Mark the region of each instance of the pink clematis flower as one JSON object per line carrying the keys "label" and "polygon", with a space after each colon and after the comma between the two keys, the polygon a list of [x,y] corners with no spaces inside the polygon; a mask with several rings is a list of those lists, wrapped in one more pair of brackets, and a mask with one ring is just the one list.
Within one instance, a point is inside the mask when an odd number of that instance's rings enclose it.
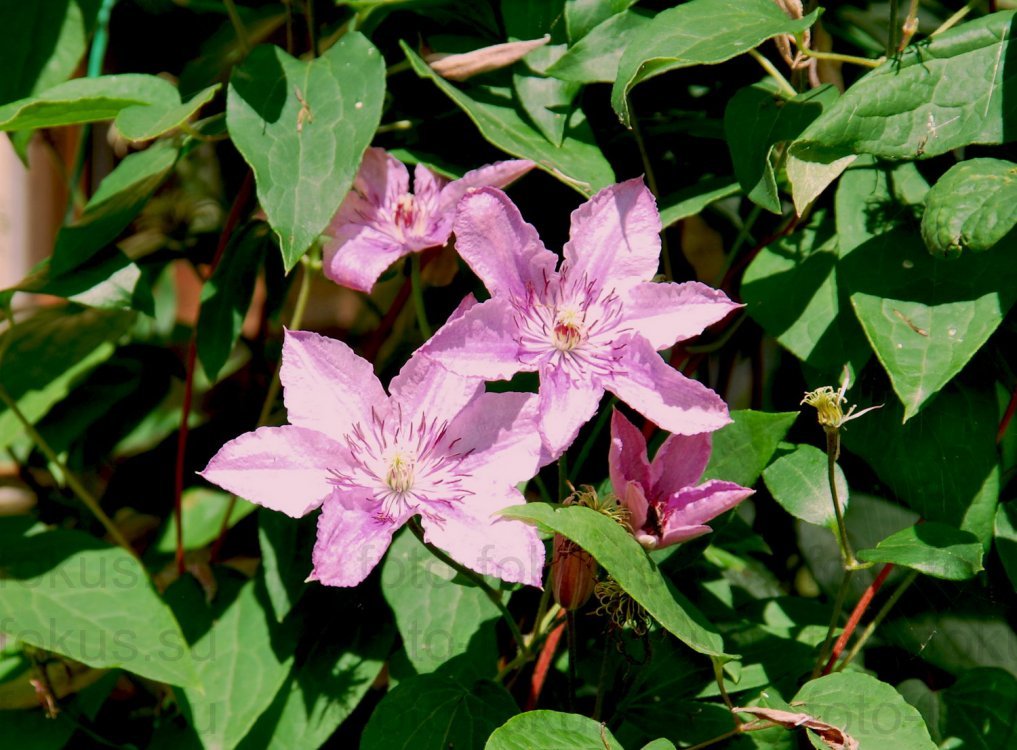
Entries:
{"label": "pink clematis flower", "polygon": [[334,216],[326,233],[332,238],[324,247],[324,274],[338,284],[360,291],[369,292],[383,271],[397,260],[411,253],[446,244],[451,234],[456,205],[468,188],[487,185],[505,187],[536,166],[532,161],[512,160],[495,163],[469,172],[459,179],[451,182],[418,163],[414,173],[414,193],[409,193],[409,176],[406,166],[379,148],[367,148],[352,188]]}
{"label": "pink clematis flower", "polygon": [[629,512],[629,524],[635,537],[645,548],[653,549],[687,541],[712,531],[706,522],[734,507],[755,491],[730,482],[715,480],[697,485],[709,461],[711,450],[711,437],[709,433],[690,436],[670,435],[659,448],[652,462],[648,462],[646,440],[641,432],[616,409],[612,416],[609,461],[610,478],[616,495]]}
{"label": "pink clematis flower", "polygon": [[511,581],[540,586],[544,549],[533,527],[496,516],[499,510],[525,501],[515,484],[536,474],[542,446],[534,430],[535,396],[520,393],[486,394],[480,381],[451,375],[424,357],[413,357],[392,381],[387,396],[369,364],[341,342],[309,332],[286,331],[281,376],[290,425],[258,428],[223,445],[202,473],[203,478],[256,503],[298,518],[321,505],[311,579],[336,587],[360,584],[382,557],[395,531],[413,516],[420,515],[426,539],[472,570]]}
{"label": "pink clematis flower", "polygon": [[573,213],[571,233],[560,269],[556,270],[557,256],[544,247],[537,234],[502,191],[480,187],[462,198],[454,227],[457,249],[493,296],[442,327],[428,343],[425,350],[453,373],[492,380],[505,379],[520,371],[539,371],[539,429],[549,454],[557,457],[572,443],[582,425],[593,415],[606,388],[670,433],[693,434],[715,430],[730,421],[725,403],[714,391],[672,369],[656,352],[700,333],[738,307],[721,292],[700,283],[652,283],[660,257],[660,221],[653,197],[638,178],[604,189]]}

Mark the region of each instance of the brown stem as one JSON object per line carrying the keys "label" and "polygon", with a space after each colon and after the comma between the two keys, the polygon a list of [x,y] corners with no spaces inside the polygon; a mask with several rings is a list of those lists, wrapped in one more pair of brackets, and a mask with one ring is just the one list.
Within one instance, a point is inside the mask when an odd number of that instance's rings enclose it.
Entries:
{"label": "brown stem", "polygon": [[868,607],[876,594],[880,589],[895,566],[891,563],[886,563],[880,571],[873,582],[865,591],[853,610],[845,627],[835,644],[828,660],[822,671],[823,675],[829,674],[842,653]]}
{"label": "brown stem", "polygon": [[565,617],[560,617],[559,622],[550,632],[546,639],[536,662],[530,683],[530,687],[524,710],[528,711],[536,708],[548,673],[556,651],[565,630]]}

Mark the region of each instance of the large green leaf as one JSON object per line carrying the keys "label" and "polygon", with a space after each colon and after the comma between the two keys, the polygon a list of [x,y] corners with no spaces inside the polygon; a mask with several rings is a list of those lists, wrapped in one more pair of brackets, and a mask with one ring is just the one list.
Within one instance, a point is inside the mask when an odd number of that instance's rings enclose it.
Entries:
{"label": "large green leaf", "polygon": [[946,261],[929,256],[917,231],[901,229],[882,234],[856,248],[840,264],[839,275],[851,289],[851,302],[874,351],[889,375],[894,389],[905,407],[904,420],[910,419],[965,366],[998,326],[1017,297],[1017,265],[1004,253],[987,253]]}
{"label": "large green leaf", "polygon": [[980,252],[990,249],[1003,239],[1017,223],[1017,163],[1000,159],[976,158],[954,165],[937,182],[928,194],[926,210],[922,219],[922,235],[930,252],[937,256],[952,257],[968,252]]}
{"label": "large green leaf", "polygon": [[261,572],[270,605],[277,620],[283,621],[308,588],[306,581],[311,571],[312,549],[316,539],[316,529],[317,519],[312,515],[296,520],[276,511],[262,508],[258,516],[258,536],[262,557]]}
{"label": "large green leaf", "polygon": [[1017,678],[1017,636],[1008,622],[997,612],[927,612],[885,621],[880,625],[879,634],[881,642],[904,648],[925,661],[958,677],[977,667],[999,667]]}
{"label": "large green leaf", "polygon": [[[230,497],[228,493],[209,487],[191,487],[184,491],[181,499],[183,522],[183,545],[186,550],[200,549],[207,546],[217,539]],[[176,523],[175,516],[171,515],[163,527],[160,535],[154,546],[155,551],[164,554],[173,554],[176,548]],[[238,498],[230,517],[230,526],[234,525],[258,508],[250,502]]]}
{"label": "large green leaf", "polygon": [[643,12],[630,10],[609,17],[593,28],[547,69],[547,73],[563,80],[584,83],[603,82],[614,82],[622,55],[631,36],[650,23],[650,17]]}
{"label": "large green leaf", "polygon": [[1010,11],[985,16],[913,45],[852,85],[834,106],[817,119],[789,149],[788,171],[796,208],[800,212],[822,192],[858,154],[866,153],[894,160],[928,158],[974,143],[988,144],[1009,142],[1015,134],[1012,97],[1017,73],[1010,45],[1015,13]]}
{"label": "large green leaf", "polygon": [[547,531],[561,533],[591,554],[633,600],[638,603],[667,630],[695,651],[712,656],[724,657],[722,638],[688,600],[680,594],[671,590],[655,564],[627,529],[610,518],[589,508],[578,506],[558,507],[543,503],[531,503],[503,510],[502,515],[536,524]]}
{"label": "large green leaf", "polygon": [[51,262],[52,273],[65,274],[88,260],[114,240],[131,222],[170,173],[179,155],[179,150],[169,142],[154,144],[147,150],[129,155],[103,180],[85,208],[83,215],[72,225],[62,227],[58,235]]}
{"label": "large green leaf", "polygon": [[365,149],[369,145],[380,119],[384,93],[384,61],[374,46],[359,32],[347,33],[321,57],[306,63],[294,58],[278,47],[267,45],[257,47],[231,75],[227,99],[227,125],[234,143],[254,171],[259,201],[278,237],[287,270],[293,267],[327,225],[350,188]]}
{"label": "large green leaf", "polygon": [[620,750],[621,746],[602,723],[582,715],[546,710],[536,710],[514,716],[492,734],[484,746],[484,750],[530,750],[534,748],[554,748],[558,750],[589,750],[597,748]]}
{"label": "large green leaf", "polygon": [[[127,331],[134,317],[132,313],[120,311],[105,311],[72,306],[37,312],[29,319],[19,323],[0,337],[0,347],[6,346],[0,365],[0,382],[30,422],[35,423],[68,394],[73,384],[87,372],[112,355],[116,343]],[[0,449],[9,446],[23,431],[20,421],[5,407],[0,407]]]}
{"label": "large green leaf", "polygon": [[565,0],[564,9],[565,25],[568,39],[573,45],[595,28],[610,18],[622,13],[637,1],[635,0]]}
{"label": "large green leaf", "polygon": [[972,577],[983,569],[982,562],[983,547],[980,541],[972,534],[941,523],[927,522],[900,531],[881,541],[875,548],[860,550],[857,554],[858,559],[869,562],[890,563],[912,569],[934,577],[950,580],[964,580]]}
{"label": "large green leaf", "polygon": [[407,657],[419,674],[431,672],[453,657],[470,651],[472,662],[486,662],[473,664],[479,676],[490,676],[495,671],[498,654],[494,626],[499,616],[499,610],[479,587],[456,580],[456,572],[435,558],[412,534],[402,533],[393,543],[386,557],[382,572],[382,591],[394,613]]}
{"label": "large green leaf", "polygon": [[[512,77],[516,97],[522,109],[543,136],[555,147],[561,147],[570,118],[573,102],[581,88],[581,84],[548,75],[535,73],[518,64]],[[540,59],[540,65],[532,64],[533,69],[542,70],[561,57],[565,50],[564,45],[543,46],[531,52],[528,57]]]}
{"label": "large green leaf", "polygon": [[952,685],[940,694],[943,711],[942,727],[944,736],[959,738],[963,741],[963,745],[950,745],[959,750],[990,750],[1013,747],[1017,739],[1017,678],[1002,669],[987,667],[974,669],[965,673]]}
{"label": "large green leaf", "polygon": [[[814,446],[804,444],[798,446],[791,452],[775,460],[762,474],[768,489],[778,503],[795,517],[812,524],[836,529],[836,518],[828,477],[828,455]],[[841,508],[845,510],[849,503],[848,484],[838,464],[835,468],[835,481]]]}
{"label": "large green leaf", "polygon": [[735,195],[740,192],[740,186],[738,182],[728,177],[716,177],[697,180],[697,184],[660,199],[660,213],[662,225],[666,228],[687,217],[698,214],[710,204],[721,199]]}
{"label": "large green leaf", "polygon": [[514,156],[533,160],[538,166],[588,196],[614,182],[614,175],[610,165],[595,142],[592,131],[580,109],[576,108],[570,116],[561,146],[555,146],[524,119],[519,106],[508,90],[491,87],[471,87],[468,91],[459,88],[439,76],[403,42],[403,49],[415,72],[422,77],[429,78],[466,113],[489,142]]}
{"label": "large green leaf", "polygon": [[155,591],[145,570],[131,554],[82,532],[61,530],[27,534],[23,519],[4,518],[0,520],[0,586],[3,617],[2,630],[11,638],[96,667],[119,667],[154,680],[195,688],[200,684],[190,652],[174,616]]}
{"label": "large green leaf", "polygon": [[772,84],[760,83],[739,90],[730,100],[724,113],[724,129],[736,176],[748,197],[759,206],[774,213],[781,214],[782,210],[773,162],[776,147],[799,136],[803,130],[838,98],[837,89],[829,85],[813,89],[788,99],[781,95]]}
{"label": "large green leaf", "polygon": [[[852,672],[838,672],[807,682],[791,702],[794,711],[806,713],[846,732],[857,742],[857,750],[936,750],[922,717],[893,687],[869,675]],[[821,750],[829,750],[830,746],[809,733],[813,746]]]}
{"label": "large green leaf", "polygon": [[629,92],[638,83],[668,71],[695,65],[721,63],[746,52],[776,36],[804,31],[814,23],[819,14],[817,10],[802,19],[792,19],[776,4],[769,0],[694,0],[659,13],[650,24],[631,37],[620,61],[612,92],[612,105],[624,124],[630,125]]}
{"label": "large green leaf", "polygon": [[186,102],[181,103],[177,102],[169,106],[159,107],[133,107],[125,110],[116,118],[116,125],[121,135],[132,141],[146,141],[157,137],[178,127],[189,120],[206,104],[214,97],[221,85],[215,84],[201,91]]}
{"label": "large green leaf", "polygon": [[1013,586],[1017,591],[1017,503],[1011,501],[998,506],[994,523],[994,529],[995,547]]}
{"label": "large green leaf", "polygon": [[199,736],[205,750],[232,750],[250,730],[259,716],[271,705],[291,668],[294,650],[293,633],[266,617],[264,602],[254,580],[245,580],[226,568],[215,568],[216,592],[211,604],[207,601],[205,592],[195,579],[189,576],[178,579],[166,592],[166,599],[173,609],[184,631],[203,690],[184,688],[180,701],[191,727]]}
{"label": "large green leaf", "polygon": [[754,485],[798,415],[798,412],[781,412],[771,413],[748,410],[735,410],[730,413],[732,422],[712,434],[713,446],[710,460],[702,479],[722,479],[748,487]]}
{"label": "large green leaf", "polygon": [[480,750],[493,730],[518,711],[515,702],[504,688],[490,681],[481,681],[467,685],[446,676],[430,674],[402,680],[378,705],[364,729],[360,746],[361,750]]}

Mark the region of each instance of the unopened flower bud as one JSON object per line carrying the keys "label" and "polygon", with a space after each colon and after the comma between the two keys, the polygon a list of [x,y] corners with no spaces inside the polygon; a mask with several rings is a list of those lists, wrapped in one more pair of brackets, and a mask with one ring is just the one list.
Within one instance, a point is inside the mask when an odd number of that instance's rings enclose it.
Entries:
{"label": "unopened flower bud", "polygon": [[551,588],[556,602],[565,610],[576,610],[582,607],[592,595],[596,581],[596,563],[592,556],[572,541],[560,534],[555,534],[551,567]]}

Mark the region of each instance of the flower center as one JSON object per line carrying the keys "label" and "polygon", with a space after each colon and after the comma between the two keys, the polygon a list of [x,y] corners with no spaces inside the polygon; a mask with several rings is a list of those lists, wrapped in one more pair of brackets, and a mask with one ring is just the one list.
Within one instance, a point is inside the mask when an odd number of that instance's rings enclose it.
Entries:
{"label": "flower center", "polygon": [[582,341],[584,332],[582,316],[580,312],[574,309],[564,309],[557,312],[552,334],[552,344],[558,351],[567,352],[574,350]]}
{"label": "flower center", "polygon": [[416,463],[411,456],[399,450],[390,460],[389,467],[385,477],[385,482],[390,489],[399,494],[407,493],[413,486]]}
{"label": "flower center", "polygon": [[404,232],[413,228],[417,220],[417,206],[414,196],[410,194],[404,194],[399,197],[395,208],[394,223]]}

